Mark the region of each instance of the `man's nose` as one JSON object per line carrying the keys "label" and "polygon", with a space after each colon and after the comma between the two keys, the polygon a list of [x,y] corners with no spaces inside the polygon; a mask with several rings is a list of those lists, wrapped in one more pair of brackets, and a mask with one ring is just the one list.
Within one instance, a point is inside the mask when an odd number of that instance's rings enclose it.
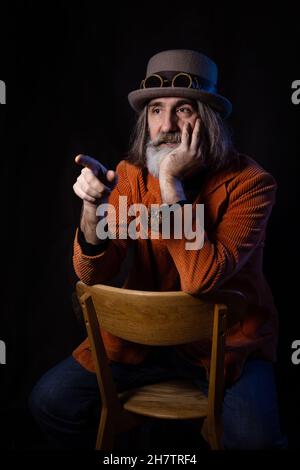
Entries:
{"label": "man's nose", "polygon": [[161,131],[166,133],[168,132],[177,131],[178,129],[177,118],[176,114],[175,114],[171,112],[166,112],[164,115],[164,116],[161,127]]}

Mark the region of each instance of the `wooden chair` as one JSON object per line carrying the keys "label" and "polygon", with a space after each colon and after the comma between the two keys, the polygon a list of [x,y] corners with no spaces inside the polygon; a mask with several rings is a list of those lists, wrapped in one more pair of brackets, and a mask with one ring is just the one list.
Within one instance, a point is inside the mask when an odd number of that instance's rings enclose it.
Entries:
{"label": "wooden chair", "polygon": [[[221,412],[223,397],[224,344],[227,326],[236,321],[245,307],[243,296],[238,292],[219,292],[213,297],[209,296],[197,297],[181,292],[155,292],[131,290],[103,285],[88,286],[78,281],[76,288],[77,294],[82,307],[96,371],[102,404],[102,408],[96,444],[96,449],[112,450],[115,436],[141,423],[141,418],[146,416],[167,419],[203,419],[202,433],[212,449],[221,449],[220,439],[221,435]],[[144,386],[118,394],[112,376],[100,332],[99,326],[117,337],[141,344],[161,346],[185,344],[202,339],[212,339],[211,360],[208,397],[191,381],[181,379],[162,382]],[[229,317],[227,306],[232,303]],[[222,299],[227,303],[220,303]]]}

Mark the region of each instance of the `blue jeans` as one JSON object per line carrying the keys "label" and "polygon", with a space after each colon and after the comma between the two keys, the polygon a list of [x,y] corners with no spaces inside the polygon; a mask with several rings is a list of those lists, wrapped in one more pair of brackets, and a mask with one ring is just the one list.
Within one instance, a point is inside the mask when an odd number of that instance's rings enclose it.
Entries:
{"label": "blue jeans", "polygon": [[[98,386],[95,374],[85,369],[71,356],[47,372],[38,382],[30,395],[29,404],[32,413],[41,428],[46,434],[53,447],[63,449],[94,448],[100,412],[100,405]],[[287,448],[286,438],[280,432],[275,383],[272,364],[261,360],[251,360],[246,363],[242,375],[236,383],[226,390],[223,405],[223,446],[228,449],[254,449]],[[193,379],[206,394],[208,386],[203,368],[192,365],[176,353],[173,348],[156,348],[154,356],[139,365],[127,365],[119,363],[112,363],[111,368],[118,392],[144,384],[179,377]]]}

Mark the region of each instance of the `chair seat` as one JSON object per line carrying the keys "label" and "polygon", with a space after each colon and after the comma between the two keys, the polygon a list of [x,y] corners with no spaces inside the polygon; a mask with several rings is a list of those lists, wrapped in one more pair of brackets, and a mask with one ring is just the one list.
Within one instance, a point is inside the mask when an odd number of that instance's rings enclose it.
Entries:
{"label": "chair seat", "polygon": [[119,394],[120,399],[125,410],[142,415],[152,417],[170,419],[190,419],[203,418],[207,416],[208,406],[208,399],[192,381],[177,379],[159,383],[147,385],[134,389],[129,390]]}

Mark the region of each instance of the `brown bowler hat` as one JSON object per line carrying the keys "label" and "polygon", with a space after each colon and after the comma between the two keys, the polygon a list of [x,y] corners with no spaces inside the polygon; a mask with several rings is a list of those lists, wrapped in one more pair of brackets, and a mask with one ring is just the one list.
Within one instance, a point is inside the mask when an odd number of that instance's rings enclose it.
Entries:
{"label": "brown bowler hat", "polygon": [[225,118],[230,115],[232,108],[230,101],[217,93],[216,89],[218,74],[218,70],[216,64],[209,58],[203,54],[192,50],[178,49],[180,50],[169,50],[158,53],[149,59],[147,68],[146,77],[141,83],[140,89],[130,92],[128,96],[129,103],[135,111],[140,112],[146,103],[152,99],[159,97],[182,97],[200,101],[207,104],[217,111]]}

